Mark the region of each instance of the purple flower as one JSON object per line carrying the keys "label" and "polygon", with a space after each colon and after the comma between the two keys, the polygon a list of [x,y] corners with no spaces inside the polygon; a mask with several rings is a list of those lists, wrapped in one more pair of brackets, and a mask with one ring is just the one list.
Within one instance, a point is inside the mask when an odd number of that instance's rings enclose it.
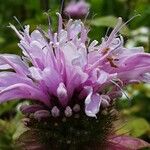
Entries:
{"label": "purple flower", "polygon": [[73,0],[69,3],[68,4],[67,6],[66,6],[64,11],[65,15],[66,15],[72,18],[81,18],[87,15],[89,11],[90,5],[83,0],[81,0],[77,2],[76,2]]}
{"label": "purple flower", "polygon": [[109,36],[102,39],[102,43],[100,44],[96,41],[90,42],[87,36],[88,30],[80,20],[74,20],[70,19],[67,24],[66,28],[62,28],[62,19],[60,14],[57,14],[59,18],[58,32],[52,33],[50,27],[47,33],[39,29],[34,30],[30,35],[29,30],[29,26],[25,26],[24,32],[18,31],[11,23],[10,26],[16,33],[20,39],[19,47],[22,49],[23,57],[11,54],[0,54],[0,103],[15,99],[29,99],[33,101],[36,106],[26,107],[22,108],[24,113],[29,110],[31,112],[38,111],[35,116],[49,115],[48,111],[42,111],[47,109],[51,114],[53,116],[57,117],[62,115],[70,116],[77,111],[74,110],[82,111],[84,106],[86,115],[92,117],[96,117],[96,114],[100,111],[100,107],[104,108],[109,106],[114,98],[116,98],[120,96],[122,88],[128,84],[135,82],[139,82],[143,81],[150,82],[150,54],[145,54],[142,47],[128,49],[123,46],[123,38],[117,33],[122,27],[122,22],[121,18],[118,19],[118,23]]}

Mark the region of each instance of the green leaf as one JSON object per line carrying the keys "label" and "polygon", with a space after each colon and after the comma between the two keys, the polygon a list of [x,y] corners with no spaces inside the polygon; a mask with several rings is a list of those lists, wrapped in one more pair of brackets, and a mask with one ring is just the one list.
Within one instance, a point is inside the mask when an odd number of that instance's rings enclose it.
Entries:
{"label": "green leaf", "polygon": [[125,123],[123,127],[119,130],[118,129],[117,134],[125,134],[126,131],[126,133],[128,132],[131,136],[135,137],[139,137],[150,131],[150,126],[148,122],[143,118],[132,118],[130,119],[129,119],[127,123]]}
{"label": "green leaf", "polygon": [[[116,26],[117,22],[118,19],[116,17],[112,16],[104,16],[106,17],[102,17],[91,20],[90,23],[91,25],[100,27],[101,26],[110,27],[114,28]],[[125,25],[124,25],[120,32],[125,35],[129,35],[129,30],[127,26]]]}
{"label": "green leaf", "polygon": [[0,116],[4,114],[4,113],[8,113],[8,112],[13,110],[17,104],[17,103],[15,100],[14,102],[10,102],[4,103],[0,105]]}

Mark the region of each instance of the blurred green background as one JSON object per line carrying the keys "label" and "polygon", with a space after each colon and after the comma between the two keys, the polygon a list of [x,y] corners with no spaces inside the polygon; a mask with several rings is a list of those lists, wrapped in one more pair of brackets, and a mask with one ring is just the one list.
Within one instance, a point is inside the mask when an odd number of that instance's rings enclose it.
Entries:
{"label": "blurred green background", "polygon": [[[87,0],[90,5],[90,13],[87,19],[86,23],[91,30],[89,35],[91,39],[96,39],[100,41],[102,36],[105,36],[106,31],[108,27],[114,27],[118,17],[122,17],[125,22],[134,16],[139,15],[125,26],[125,27],[121,32],[125,39],[125,44],[127,47],[140,46],[144,46],[146,52],[150,52],[150,13],[150,4],[149,0]],[[21,54],[17,45],[18,39],[13,31],[8,27],[9,23],[13,24],[19,29],[21,28],[14,18],[16,16],[22,25],[30,24],[32,31],[37,25],[41,25],[44,29],[48,25],[47,18],[43,13],[48,11],[52,17],[52,21],[54,28],[57,23],[56,17],[55,13],[59,11],[61,4],[61,0],[0,0],[0,53],[16,53]],[[128,87],[125,90],[128,94],[130,98],[130,102],[124,97],[118,101],[117,106],[121,113],[121,118],[116,125],[118,129],[118,134],[126,133],[133,136],[142,138],[150,143],[150,85],[146,84],[141,84],[139,85],[133,85]],[[19,120],[20,120],[20,114],[18,110],[18,102],[9,102],[0,106],[0,150],[6,149],[10,150],[13,146],[12,142],[18,135],[22,130]],[[70,2],[66,0],[65,3]]]}

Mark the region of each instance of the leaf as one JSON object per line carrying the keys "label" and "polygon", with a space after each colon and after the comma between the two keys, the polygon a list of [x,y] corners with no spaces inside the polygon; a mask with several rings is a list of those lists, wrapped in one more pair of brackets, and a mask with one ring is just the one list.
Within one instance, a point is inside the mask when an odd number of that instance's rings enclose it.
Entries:
{"label": "leaf", "polygon": [[1,104],[0,107],[0,116],[4,114],[4,113],[13,112],[11,111],[16,109],[14,109],[17,104],[17,103],[15,100],[14,102],[10,102]]}
{"label": "leaf", "polygon": [[[112,16],[104,16],[106,17],[102,17],[91,20],[90,23],[91,25],[100,27],[101,26],[110,27],[114,28],[116,26],[117,22],[118,19],[116,17]],[[129,31],[130,32],[127,26],[125,24],[124,26],[121,30],[120,32],[125,35],[129,35]]]}
{"label": "leaf", "polygon": [[118,135],[123,134],[125,134],[125,132],[129,132],[131,136],[135,137],[139,137],[150,131],[150,126],[148,122],[143,118],[133,118],[131,119],[125,124],[124,125],[121,129],[117,131],[117,133]]}
{"label": "leaf", "polygon": [[3,37],[0,37],[0,44],[2,44],[6,41],[5,40]]}

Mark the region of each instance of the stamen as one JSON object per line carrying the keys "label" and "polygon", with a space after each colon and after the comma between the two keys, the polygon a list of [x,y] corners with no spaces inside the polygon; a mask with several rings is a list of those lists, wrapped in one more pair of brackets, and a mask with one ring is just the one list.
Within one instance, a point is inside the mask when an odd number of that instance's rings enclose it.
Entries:
{"label": "stamen", "polygon": [[73,20],[71,19],[70,19],[67,24],[67,29],[68,39],[69,41],[71,37],[70,32],[70,27],[71,25]]}
{"label": "stamen", "polygon": [[112,79],[111,82],[117,86],[119,88],[129,101],[131,101],[127,94],[126,95],[126,91],[125,93],[124,90],[120,87],[121,86],[114,81]]}
{"label": "stamen", "polygon": [[13,30],[14,30],[18,37],[19,37],[22,41],[23,37],[16,28],[15,26],[10,23],[9,22],[9,26],[7,27],[9,27]]}
{"label": "stamen", "polygon": [[121,26],[118,30],[119,31],[126,25],[135,18],[142,15],[138,14],[132,17],[127,21],[123,24]]}
{"label": "stamen", "polygon": [[111,66],[111,67],[118,68],[118,66],[114,64],[113,60],[115,59],[108,57],[107,59],[109,62]]}
{"label": "stamen", "polygon": [[20,26],[23,31],[24,31],[24,28],[21,23],[16,16],[13,16],[13,17]]}
{"label": "stamen", "polygon": [[51,26],[51,20],[49,14],[45,12],[44,14],[47,15],[49,28],[48,30],[48,34],[51,41],[53,42],[53,36]]}
{"label": "stamen", "polygon": [[111,48],[107,47],[103,49],[102,50],[103,54],[105,55],[110,49]]}
{"label": "stamen", "polygon": [[63,0],[61,1],[60,14],[63,14],[63,12],[65,4],[65,0]]}
{"label": "stamen", "polygon": [[62,24],[63,20],[62,22],[62,16],[58,13],[55,14],[58,16],[59,20],[58,21],[58,35],[62,29]]}
{"label": "stamen", "polygon": [[105,35],[105,39],[108,37],[108,35],[107,37],[109,30],[110,32],[110,27],[108,27]]}
{"label": "stamen", "polygon": [[107,44],[111,42],[111,41],[119,30],[122,23],[122,19],[123,18],[119,17],[118,20],[116,27],[114,28],[109,37],[107,41]]}
{"label": "stamen", "polygon": [[86,22],[89,15],[89,10],[85,17],[83,22],[85,25],[85,21]]}

